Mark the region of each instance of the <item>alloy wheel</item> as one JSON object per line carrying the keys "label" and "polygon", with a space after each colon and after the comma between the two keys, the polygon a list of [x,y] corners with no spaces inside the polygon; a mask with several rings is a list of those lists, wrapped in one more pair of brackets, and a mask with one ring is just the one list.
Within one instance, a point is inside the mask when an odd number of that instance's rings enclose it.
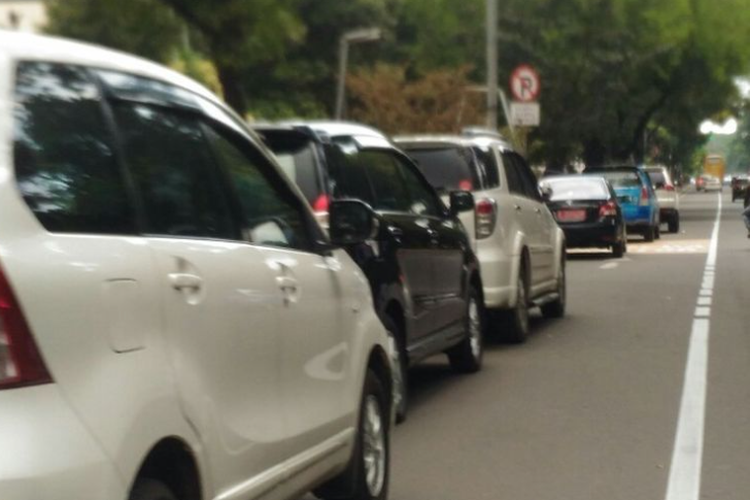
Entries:
{"label": "alloy wheel", "polygon": [[371,497],[375,498],[379,496],[384,486],[386,474],[386,446],[385,425],[380,403],[375,395],[367,395],[364,411],[363,434],[363,459],[366,484]]}

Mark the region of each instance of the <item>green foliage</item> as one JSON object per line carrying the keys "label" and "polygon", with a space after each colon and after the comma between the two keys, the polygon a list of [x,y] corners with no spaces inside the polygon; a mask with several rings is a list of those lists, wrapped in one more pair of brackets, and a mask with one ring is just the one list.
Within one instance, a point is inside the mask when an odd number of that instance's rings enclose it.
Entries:
{"label": "green foliage", "polygon": [[174,51],[179,42],[181,33],[181,24],[169,9],[151,0],[69,0],[45,0],[49,21],[46,31],[53,34],[77,39],[132,53],[164,63],[169,61],[174,55]]}

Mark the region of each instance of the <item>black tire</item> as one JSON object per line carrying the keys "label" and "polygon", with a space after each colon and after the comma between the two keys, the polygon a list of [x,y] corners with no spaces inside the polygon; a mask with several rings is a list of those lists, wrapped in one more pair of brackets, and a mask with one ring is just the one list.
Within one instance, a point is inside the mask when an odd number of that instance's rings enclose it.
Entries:
{"label": "black tire", "polygon": [[517,279],[517,286],[516,307],[509,311],[503,312],[503,338],[508,342],[518,344],[526,342],[529,334],[529,311],[528,288],[526,272],[526,268],[523,264],[519,270],[519,275]]}
{"label": "black tire", "polygon": [[680,229],[680,218],[678,213],[675,213],[670,219],[668,223],[668,229],[670,233],[675,234],[679,233]]}
{"label": "black tire", "polygon": [[453,370],[459,373],[474,373],[479,371],[482,365],[483,355],[484,331],[485,327],[483,307],[479,292],[472,287],[469,292],[467,304],[466,325],[466,334],[463,340],[459,344],[447,351],[450,364]]}
{"label": "black tire", "polygon": [[654,226],[654,236],[656,240],[662,239],[661,238],[661,229],[659,224],[658,224]]}
{"label": "black tire", "polygon": [[655,231],[653,226],[649,226],[645,231],[644,234],[644,238],[645,242],[653,242],[655,238]]}
{"label": "black tire", "polygon": [[[368,369],[366,376],[359,413],[359,421],[357,437],[352,458],[348,467],[341,475],[319,489],[315,490],[315,495],[324,500],[385,500],[388,494],[390,461],[390,427],[388,423],[388,402],[390,398],[377,376],[372,370]],[[376,405],[380,414],[380,419],[382,434],[382,439],[377,439],[365,436],[370,430],[368,422],[371,404]],[[376,448],[378,443],[382,448],[375,461],[382,461],[382,477],[379,472],[375,473],[378,479],[369,478],[368,460],[364,457]],[[373,490],[373,483],[381,484],[380,489]]]}
{"label": "black tire", "polygon": [[393,391],[392,402],[395,408],[395,413],[396,423],[400,423],[406,421],[408,410],[408,364],[405,346],[403,340],[405,333],[400,332],[393,318],[385,317],[382,322],[395,345],[394,356],[397,357],[391,360],[394,366],[392,382]]}
{"label": "black tire", "polygon": [[176,497],[166,485],[160,481],[148,478],[139,478],[136,481],[129,495],[129,500],[177,500]]}
{"label": "black tire", "polygon": [[626,231],[624,225],[621,232],[621,237],[619,241],[614,244],[612,248],[614,258],[623,258],[625,253],[627,252],[627,236]]}
{"label": "black tire", "polygon": [[562,318],[565,314],[567,298],[567,282],[565,264],[565,259],[560,264],[560,269],[558,275],[558,290],[557,288],[558,297],[555,301],[542,305],[540,309],[543,317],[551,319],[556,318]]}

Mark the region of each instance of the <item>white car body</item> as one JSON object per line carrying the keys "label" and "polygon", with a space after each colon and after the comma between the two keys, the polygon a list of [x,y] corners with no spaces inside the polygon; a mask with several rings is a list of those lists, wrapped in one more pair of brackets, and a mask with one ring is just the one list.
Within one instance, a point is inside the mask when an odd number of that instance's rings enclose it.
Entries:
{"label": "white car body", "polygon": [[113,51],[59,39],[0,32],[0,273],[9,283],[52,381],[7,390],[0,385],[0,490],[1,500],[126,500],[144,464],[156,468],[163,461],[192,477],[201,500],[291,499],[345,469],[354,449],[366,372],[376,364],[388,377],[392,345],[373,309],[368,282],[344,250],[332,250],[327,254],[210,238],[60,233],[46,230],[19,193],[13,154],[16,74],[19,61],[72,65],[121,72],[168,84],[194,96],[224,123],[234,124],[249,146],[258,142],[214,95],[188,78],[150,62]]}
{"label": "white car body", "polygon": [[667,223],[672,232],[679,232],[679,225],[680,195],[674,184],[668,169],[665,167],[644,167],[651,180],[656,193],[660,209],[660,220],[662,224]]}
{"label": "white car body", "polygon": [[403,136],[393,140],[411,155],[419,148],[436,146],[479,147],[487,151],[493,157],[498,169],[498,184],[490,187],[485,183],[478,189],[472,189],[476,204],[488,201],[495,206],[496,220],[491,234],[487,237],[477,237],[475,212],[465,212],[460,215],[462,222],[470,235],[481,267],[485,306],[490,310],[509,309],[516,307],[518,277],[524,255],[530,259],[529,282],[529,297],[534,301],[557,290],[558,277],[565,260],[565,237],[538,192],[529,196],[511,192],[509,188],[507,158],[512,157],[525,161],[502,140],[486,137],[435,136]]}

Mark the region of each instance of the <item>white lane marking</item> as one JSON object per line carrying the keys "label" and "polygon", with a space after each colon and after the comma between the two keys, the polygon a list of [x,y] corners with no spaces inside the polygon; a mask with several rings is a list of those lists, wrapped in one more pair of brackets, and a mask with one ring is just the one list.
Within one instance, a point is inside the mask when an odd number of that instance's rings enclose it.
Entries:
{"label": "white lane marking", "polygon": [[606,263],[601,266],[600,265],[600,269],[606,270],[613,269],[617,268],[619,265],[619,263],[615,262],[608,262],[610,263]]}
{"label": "white lane marking", "polygon": [[700,306],[711,306],[712,304],[712,298],[710,297],[699,297],[698,300],[697,304]]}
{"label": "white lane marking", "polygon": [[[701,470],[702,466],[706,397],[711,308],[698,306],[696,310],[696,316],[693,321],[679,415],[666,495],[666,500],[699,500],[700,496]],[[706,270],[715,270],[717,258],[719,233],[722,209],[722,203],[720,195],[717,213],[707,257]],[[714,276],[704,276],[703,284],[700,296],[711,296],[714,283]]]}

